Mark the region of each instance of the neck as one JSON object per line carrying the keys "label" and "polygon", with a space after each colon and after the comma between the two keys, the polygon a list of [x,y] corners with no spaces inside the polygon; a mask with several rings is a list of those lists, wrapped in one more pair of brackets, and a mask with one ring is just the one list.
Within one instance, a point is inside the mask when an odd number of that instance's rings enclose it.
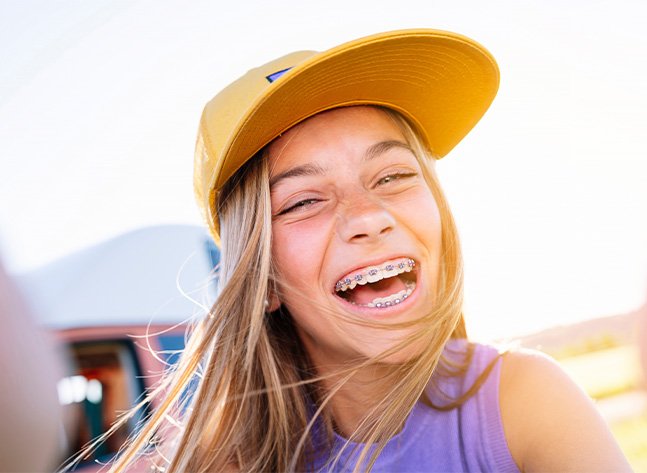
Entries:
{"label": "neck", "polygon": [[[323,378],[321,385],[325,394],[334,392],[329,404],[334,421],[336,432],[346,438],[351,437],[361,425],[363,421],[386,395],[388,388],[387,383],[382,381],[393,368],[388,366],[370,366],[356,370],[349,379],[346,371],[339,365],[334,366],[329,365],[315,365],[316,372]],[[344,384],[339,387],[340,382]]]}

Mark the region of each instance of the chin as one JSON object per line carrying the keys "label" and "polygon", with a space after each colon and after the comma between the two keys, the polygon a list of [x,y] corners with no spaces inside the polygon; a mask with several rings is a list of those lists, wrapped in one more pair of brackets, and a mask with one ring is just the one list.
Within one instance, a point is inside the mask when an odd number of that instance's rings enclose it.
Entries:
{"label": "chin", "polygon": [[[421,356],[428,345],[428,340],[418,340],[411,342],[406,340],[413,335],[412,330],[400,331],[396,333],[382,330],[379,330],[381,336],[380,340],[376,340],[375,343],[367,343],[364,353],[365,358],[376,359],[378,364],[393,365],[400,365],[411,361]],[[382,339],[387,334],[393,341],[388,344]],[[388,352],[391,352],[386,356],[383,355]],[[397,350],[393,351],[398,346]]]}

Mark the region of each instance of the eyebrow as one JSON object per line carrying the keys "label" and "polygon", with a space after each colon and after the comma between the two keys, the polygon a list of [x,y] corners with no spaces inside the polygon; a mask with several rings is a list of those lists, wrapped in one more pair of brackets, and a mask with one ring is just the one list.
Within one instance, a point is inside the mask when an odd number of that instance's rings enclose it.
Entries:
{"label": "eyebrow", "polygon": [[[317,164],[308,163],[303,165],[297,166],[278,174],[270,179],[270,189],[284,179],[295,177],[323,175],[327,171],[323,167]],[[413,151],[407,143],[396,140],[388,140],[376,143],[367,148],[363,157],[363,161],[369,161],[377,157],[394,148],[399,148],[407,150],[413,153]]]}
{"label": "eyebrow", "polygon": [[364,161],[369,161],[394,148],[399,148],[404,149],[413,153],[412,148],[406,143],[402,141],[396,140],[389,140],[376,143],[372,145],[365,151],[364,156]]}
{"label": "eyebrow", "polygon": [[325,174],[325,169],[317,164],[313,164],[310,163],[298,166],[297,166],[279,174],[278,174],[270,179],[270,189],[276,185],[280,181],[284,179],[293,177],[306,176],[321,175]]}

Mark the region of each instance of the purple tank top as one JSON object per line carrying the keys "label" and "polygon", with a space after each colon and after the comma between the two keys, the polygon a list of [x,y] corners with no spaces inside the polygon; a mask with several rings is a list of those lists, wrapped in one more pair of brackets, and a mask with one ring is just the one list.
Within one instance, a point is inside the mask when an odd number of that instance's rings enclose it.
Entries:
{"label": "purple tank top", "polygon": [[[388,442],[372,469],[373,473],[392,472],[515,472],[519,471],[509,451],[503,429],[499,405],[499,384],[501,360],[499,358],[488,377],[476,394],[459,407],[450,411],[438,411],[418,402],[409,416],[402,431]],[[494,347],[477,344],[468,371],[464,377],[447,378],[440,386],[443,392],[453,397],[457,397],[466,391],[499,353]],[[314,470],[343,472],[352,471],[358,453],[352,453],[357,444],[350,443],[334,470],[325,467]],[[451,352],[459,351],[465,347],[465,341],[450,341]],[[337,437],[335,452],[346,442],[343,438]],[[451,357],[450,351],[446,350],[446,356]]]}

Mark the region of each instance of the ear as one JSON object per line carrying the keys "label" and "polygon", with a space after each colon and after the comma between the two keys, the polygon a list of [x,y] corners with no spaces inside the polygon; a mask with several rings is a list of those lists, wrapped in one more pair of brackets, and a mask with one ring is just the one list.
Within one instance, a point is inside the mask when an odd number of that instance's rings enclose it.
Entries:
{"label": "ear", "polygon": [[278,286],[276,279],[270,275],[267,285],[267,289],[265,304],[265,312],[270,313],[275,311],[279,309],[281,305],[281,302],[278,295],[277,284]]}
{"label": "ear", "polygon": [[273,312],[279,309],[279,308],[281,304],[279,299],[275,291],[271,290],[270,290],[268,294],[268,296],[266,300],[267,302],[266,312],[269,313]]}

